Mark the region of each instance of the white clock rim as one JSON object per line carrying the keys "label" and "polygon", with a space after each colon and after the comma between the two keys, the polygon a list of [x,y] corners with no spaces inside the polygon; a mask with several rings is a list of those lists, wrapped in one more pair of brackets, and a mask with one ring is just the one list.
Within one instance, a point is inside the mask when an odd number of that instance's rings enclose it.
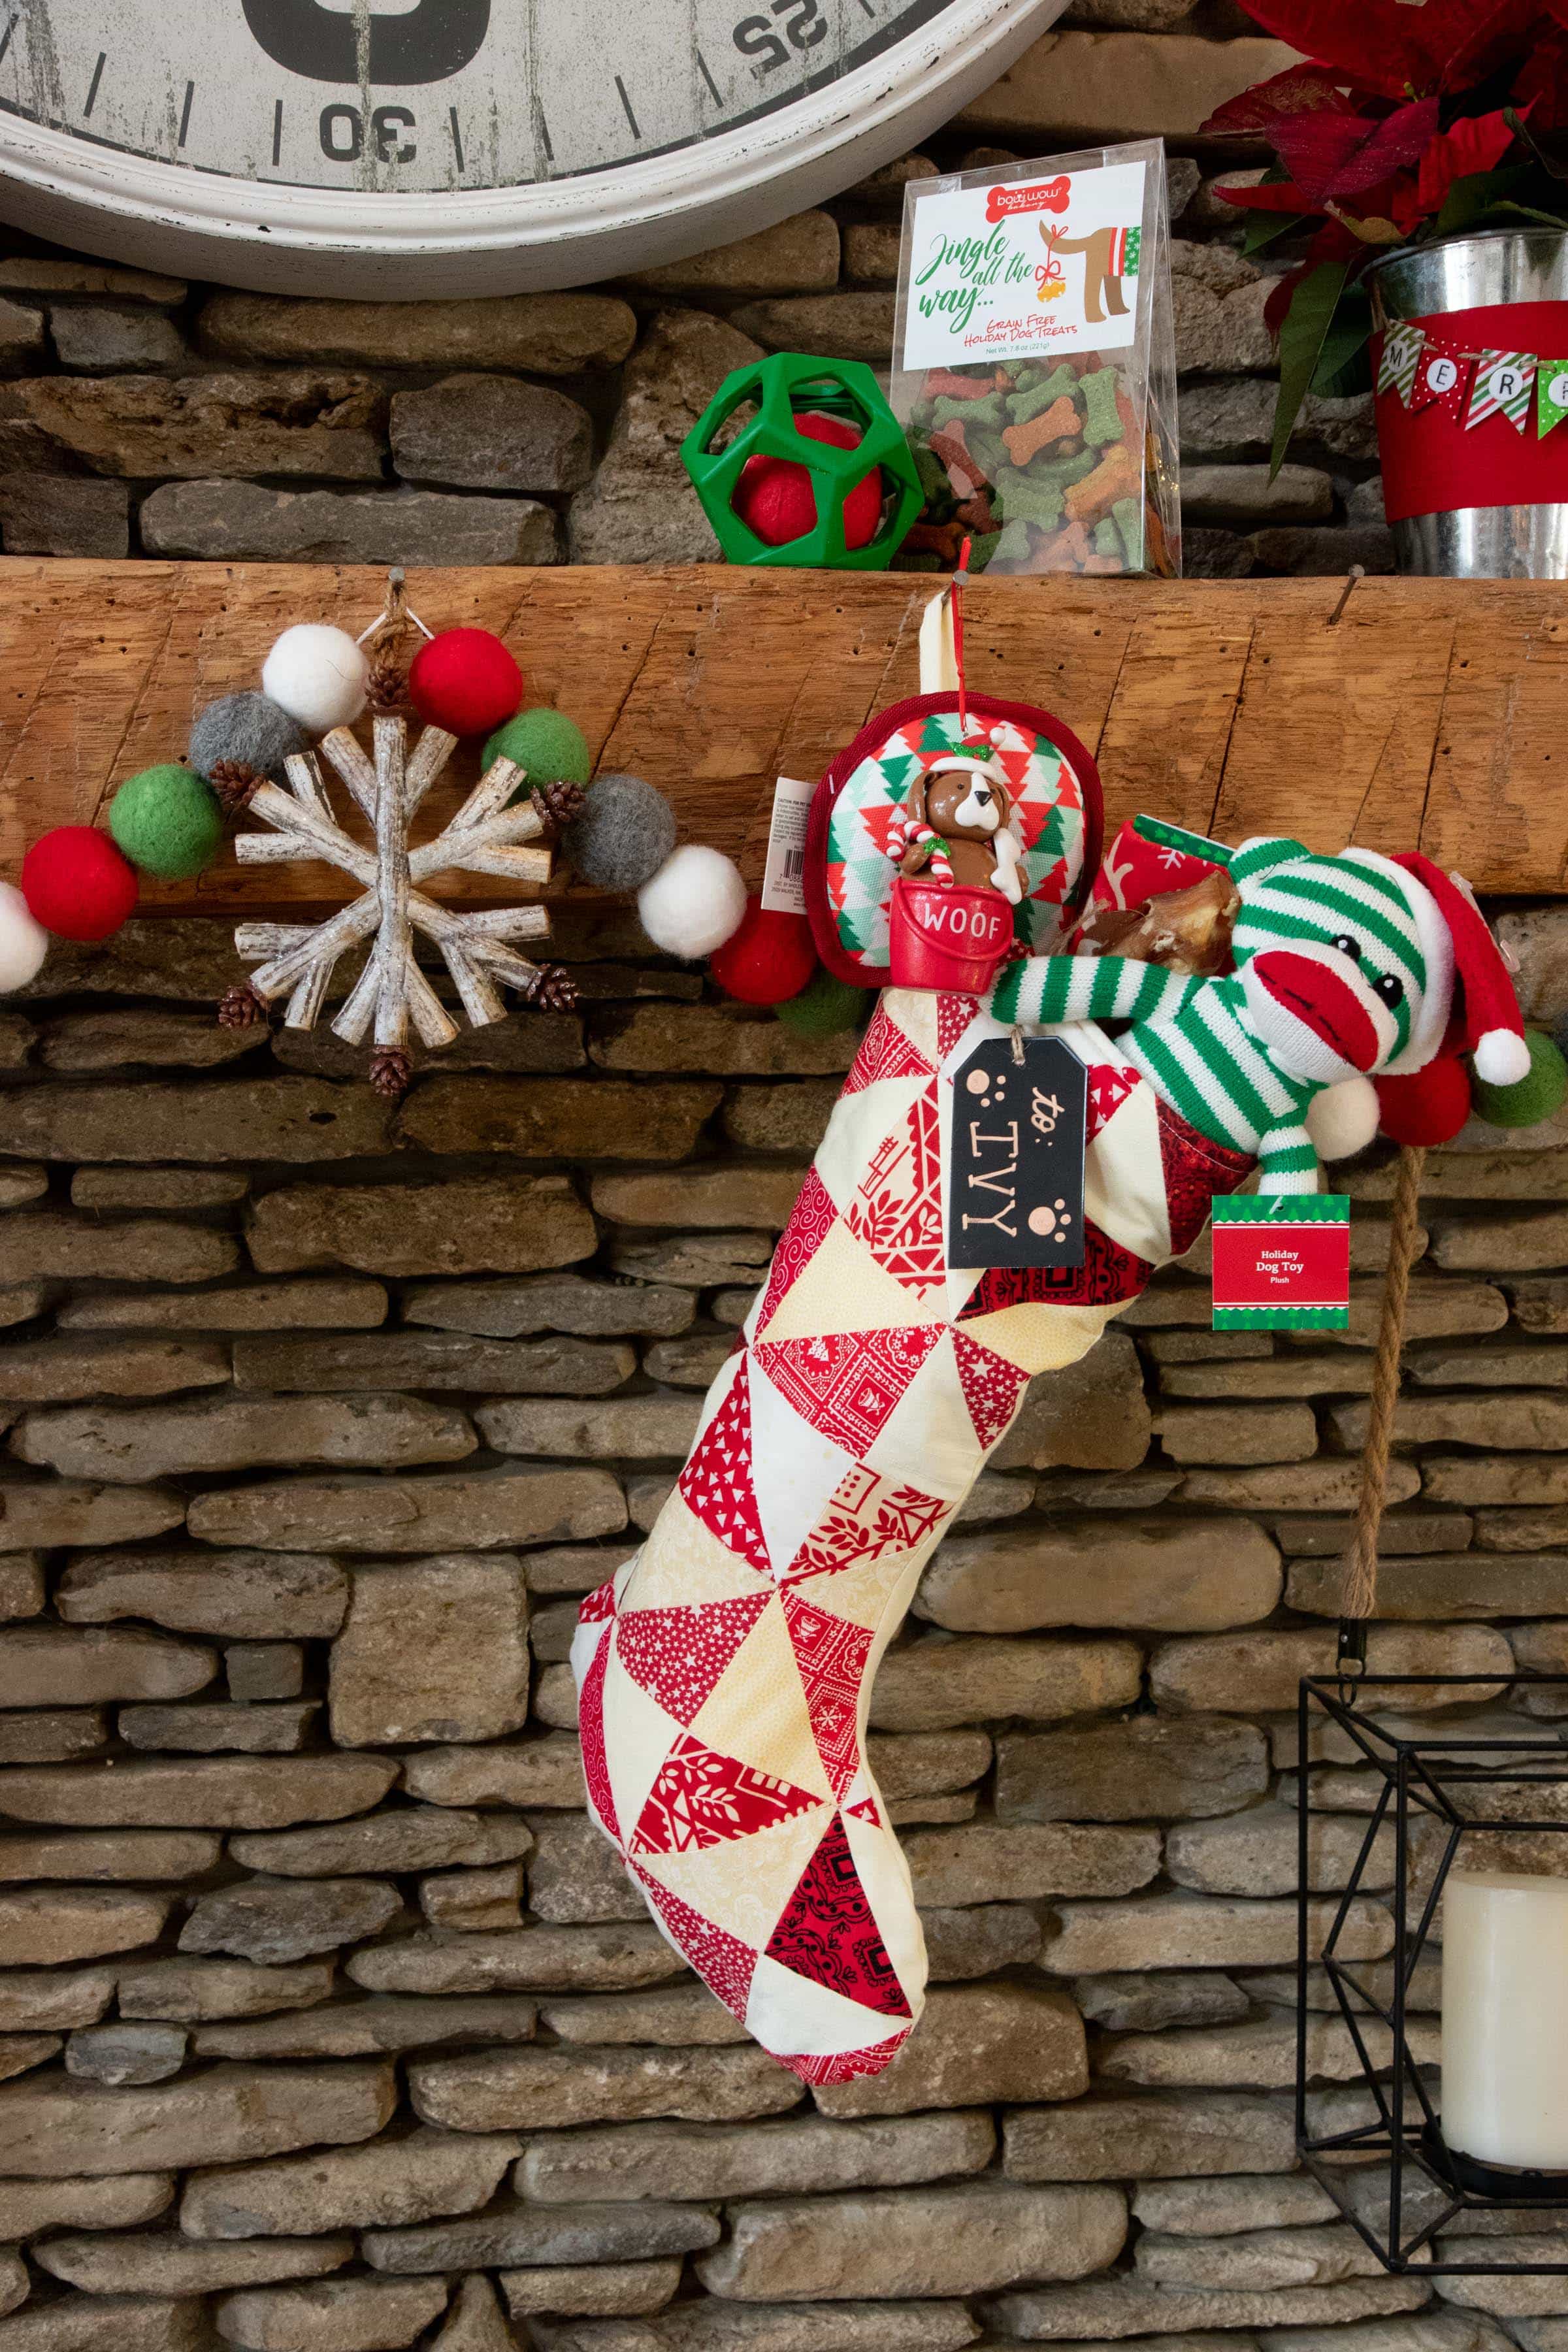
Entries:
{"label": "white clock rim", "polygon": [[927,134],[996,80],[1061,11],[1067,0],[955,0],[938,18],[835,83],[710,140],[560,181],[511,188],[392,193],[324,189],[207,173],[91,143],[19,116],[0,115],[0,216],[15,226],[140,267],[183,271],[254,291],[410,299],[558,289],[647,268],[743,236],[841,192]]}

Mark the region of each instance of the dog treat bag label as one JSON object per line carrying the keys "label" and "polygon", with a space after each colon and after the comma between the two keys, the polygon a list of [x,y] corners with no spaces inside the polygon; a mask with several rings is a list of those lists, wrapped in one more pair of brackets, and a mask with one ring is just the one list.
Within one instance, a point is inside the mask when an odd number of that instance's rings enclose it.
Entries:
{"label": "dog treat bag label", "polygon": [[1136,332],[1146,165],[1139,161],[1028,176],[1000,174],[994,182],[913,194],[905,268],[904,370],[1129,348]]}
{"label": "dog treat bag label", "polygon": [[1024,1038],[1020,1060],[1011,1035],[983,1042],[956,1071],[952,1083],[948,1181],[948,1264],[955,1268],[1075,1268],[1084,1263],[1084,1172],[1088,1074],[1085,1065],[1058,1039]]}
{"label": "dog treat bag label", "polygon": [[1349,1324],[1350,1237],[1348,1195],[1217,1196],[1213,1202],[1213,1328],[1344,1329]]}

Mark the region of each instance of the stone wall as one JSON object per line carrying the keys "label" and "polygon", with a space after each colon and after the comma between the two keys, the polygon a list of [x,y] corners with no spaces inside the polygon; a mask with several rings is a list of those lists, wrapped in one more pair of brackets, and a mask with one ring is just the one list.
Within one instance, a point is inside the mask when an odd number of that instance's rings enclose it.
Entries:
{"label": "stone wall", "polygon": [[[1267,467],[1274,391],[1263,307],[1273,277],[1240,253],[1240,215],[1215,196],[1215,179],[1239,167],[1194,134],[1221,99],[1289,60],[1227,0],[1091,0],[937,137],[824,209],[617,286],[549,296],[410,306],[252,297],[103,266],[0,234],[0,539],[8,552],[457,564],[709,561],[718,551],[679,462],[678,446],[726,372],[765,349],[805,349],[888,366],[903,187],[908,178],[984,161],[1058,153],[1087,142],[1163,133],[1170,145],[1187,570],[1196,575],[1390,570],[1369,399],[1312,400],[1289,463],[1271,485]],[[1291,248],[1266,256],[1277,274]]]}
{"label": "stone wall", "polygon": [[[1348,1337],[1213,1336],[1200,1263],[1166,1274],[1079,1368],[1041,1381],[925,1582],[875,1692],[873,1751],[924,1909],[935,1983],[924,2023],[885,2076],[811,2094],[750,2043],[662,1943],[584,1812],[567,1650],[576,1599],[624,1559],[656,1511],[786,1213],[852,1041],[805,1044],[641,950],[619,917],[565,929],[584,1014],[514,1017],[422,1067],[400,1108],[351,1081],[333,1042],[218,1030],[210,1003],[238,972],[219,925],[134,923],[102,950],[60,951],[0,1016],[0,2352],[374,2352],[431,2339],[446,2352],[918,2352],[1039,2338],[1324,2352],[1323,2326],[1348,2352],[1511,2352],[1490,2313],[1568,2311],[1568,2284],[1386,2277],[1295,2163],[1291,2129],[1295,1685],[1332,1660],[1333,1568],[1353,1496],[1389,1181],[1374,1160],[1353,1173],[1356,1310]],[[1374,1664],[1500,1677],[1568,1658],[1568,1124],[1521,1139],[1474,1129],[1430,1162]],[[1533,1013],[1568,1003],[1568,918],[1510,916]],[[1342,1885],[1369,1802],[1364,1775],[1333,1767],[1315,1883]],[[1327,2090],[1352,2071],[1344,2031],[1324,2014],[1311,2063]],[[1375,1890],[1352,1917],[1358,1951],[1385,1954],[1392,1923]],[[1554,2352],[1562,2322],[1521,2319],[1523,2352]],[[1414,1991],[1420,2053],[1436,2031],[1426,1974]]]}

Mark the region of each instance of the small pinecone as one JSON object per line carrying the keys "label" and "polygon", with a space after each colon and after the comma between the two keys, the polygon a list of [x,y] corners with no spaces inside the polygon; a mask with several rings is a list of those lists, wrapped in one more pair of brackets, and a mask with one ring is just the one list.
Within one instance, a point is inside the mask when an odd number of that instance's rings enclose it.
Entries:
{"label": "small pinecone", "polygon": [[245,761],[235,760],[221,760],[215,762],[206,779],[226,817],[233,817],[246,807],[263,778]]}
{"label": "small pinecone", "polygon": [[391,651],[376,655],[372,660],[367,687],[368,699],[373,709],[384,712],[394,710],[401,705],[405,698],[406,680],[403,667]]}
{"label": "small pinecone", "polygon": [[245,1029],[265,1021],[268,1015],[266,1001],[247,982],[234,984],[225,993],[218,1005],[216,1017],[220,1027],[232,1030]]}
{"label": "small pinecone", "polygon": [[534,804],[542,817],[560,832],[580,815],[585,804],[586,793],[582,786],[567,781],[553,781],[535,784],[531,790]]}
{"label": "small pinecone", "polygon": [[574,1010],[578,1002],[578,988],[568,971],[563,965],[552,964],[542,968],[526,1000],[533,1010],[565,1013]]}
{"label": "small pinecone", "polygon": [[405,1092],[412,1076],[412,1066],[409,1055],[400,1048],[378,1049],[373,1055],[368,1071],[369,1084],[384,1099],[395,1101]]}

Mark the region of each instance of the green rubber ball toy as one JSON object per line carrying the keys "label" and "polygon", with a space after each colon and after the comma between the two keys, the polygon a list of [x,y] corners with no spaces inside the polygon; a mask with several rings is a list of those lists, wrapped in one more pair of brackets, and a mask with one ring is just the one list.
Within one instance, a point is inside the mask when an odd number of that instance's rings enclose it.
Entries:
{"label": "green rubber ball toy", "polygon": [[166,763],[149,768],[130,778],[115,793],[109,811],[109,829],[119,849],[132,865],[159,878],[173,880],[193,877],[210,865],[223,840],[224,816],[216,797],[203,778],[184,765]]}
{"label": "green rubber ball toy", "polygon": [[526,709],[507,720],[489,737],[483,748],[482,765],[488,768],[497,758],[505,756],[525,772],[529,785],[559,782],[587,785],[594,763],[582,730],[563,713],[543,705]]}
{"label": "green rubber ball toy", "polygon": [[1524,1034],[1531,1056],[1531,1068],[1524,1077],[1510,1086],[1490,1086],[1477,1078],[1471,1083],[1475,1115],[1493,1125],[1507,1128],[1531,1128],[1552,1118],[1568,1097],[1568,1063],[1552,1038],[1537,1029],[1526,1029]]}

